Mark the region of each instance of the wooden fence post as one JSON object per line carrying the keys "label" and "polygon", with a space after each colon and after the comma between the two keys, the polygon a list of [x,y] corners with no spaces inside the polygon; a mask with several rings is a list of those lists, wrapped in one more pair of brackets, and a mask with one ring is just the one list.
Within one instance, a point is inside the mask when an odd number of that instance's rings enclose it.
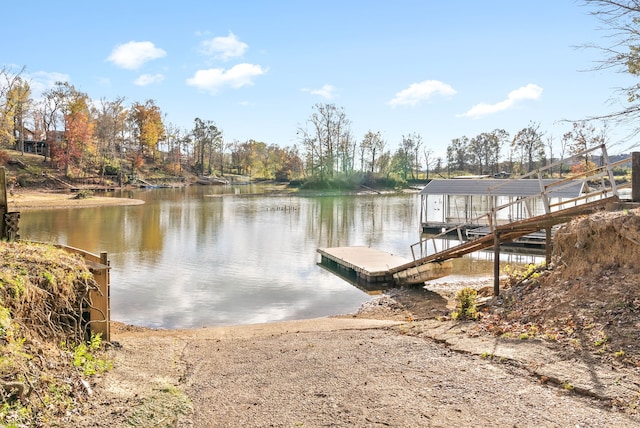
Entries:
{"label": "wooden fence post", "polygon": [[6,172],[4,167],[0,167],[0,241],[6,240],[8,237],[6,231],[6,227],[5,216],[8,212],[8,203],[6,187],[7,183],[6,178]]}
{"label": "wooden fence post", "polygon": [[90,313],[91,330],[92,334],[100,333],[103,341],[110,341],[110,277],[108,256],[106,252],[100,252],[99,261],[95,261],[88,263],[90,267],[99,289],[96,291],[90,291],[90,298],[92,306]]}

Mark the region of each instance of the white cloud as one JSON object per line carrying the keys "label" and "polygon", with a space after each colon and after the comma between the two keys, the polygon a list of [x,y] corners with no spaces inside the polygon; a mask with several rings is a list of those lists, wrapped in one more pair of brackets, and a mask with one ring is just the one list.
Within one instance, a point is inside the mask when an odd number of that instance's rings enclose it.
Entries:
{"label": "white cloud", "polygon": [[166,56],[166,52],[162,49],[155,47],[153,43],[148,41],[140,42],[131,41],[131,42],[116,46],[107,60],[119,67],[132,70],[138,68],[148,61],[164,57]]}
{"label": "white cloud", "polygon": [[393,107],[401,105],[406,105],[415,106],[420,102],[429,99],[433,94],[448,95],[455,95],[456,91],[448,84],[435,80],[428,80],[417,83],[413,83],[407,88],[395,94],[394,98],[388,103]]}
{"label": "white cloud", "polygon": [[227,60],[234,57],[238,57],[242,56],[248,47],[246,43],[239,41],[231,31],[227,37],[217,37],[202,42],[202,52],[208,55],[210,55],[223,60]]}
{"label": "white cloud", "polygon": [[45,91],[54,87],[56,82],[70,82],[70,77],[69,75],[56,72],[49,72],[39,71],[25,76],[27,81],[28,81],[33,95],[36,98],[40,97]]}
{"label": "white cloud", "polygon": [[187,84],[209,92],[214,95],[221,87],[228,86],[235,88],[240,88],[244,86],[250,86],[254,84],[254,79],[258,76],[265,74],[267,70],[258,65],[244,63],[240,63],[227,70],[220,68],[206,69],[197,71],[194,76],[186,80]]}
{"label": "white cloud", "polygon": [[149,74],[143,74],[138,77],[133,83],[139,86],[145,86],[162,82],[164,79],[164,75],[160,74],[151,75]]}
{"label": "white cloud", "polygon": [[467,117],[476,118],[506,110],[514,106],[518,102],[524,100],[535,100],[539,99],[544,89],[534,84],[529,84],[510,92],[505,100],[492,104],[481,103],[474,106],[469,110],[466,113],[458,115],[458,117]]}
{"label": "white cloud", "polygon": [[302,89],[302,91],[307,92],[311,94],[320,96],[321,97],[329,100],[334,98],[335,96],[335,92],[336,88],[331,85],[327,84],[322,87],[323,88],[317,89],[310,89],[306,88]]}

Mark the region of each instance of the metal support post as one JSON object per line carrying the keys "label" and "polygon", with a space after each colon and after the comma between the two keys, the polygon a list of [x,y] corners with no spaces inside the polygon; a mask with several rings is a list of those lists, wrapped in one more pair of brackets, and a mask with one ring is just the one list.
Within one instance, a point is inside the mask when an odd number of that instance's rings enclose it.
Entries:
{"label": "metal support post", "polygon": [[633,152],[632,155],[632,202],[640,202],[640,152]]}
{"label": "metal support post", "polygon": [[500,240],[498,232],[494,232],[494,296],[499,296],[500,290],[500,286],[499,282],[500,276]]}

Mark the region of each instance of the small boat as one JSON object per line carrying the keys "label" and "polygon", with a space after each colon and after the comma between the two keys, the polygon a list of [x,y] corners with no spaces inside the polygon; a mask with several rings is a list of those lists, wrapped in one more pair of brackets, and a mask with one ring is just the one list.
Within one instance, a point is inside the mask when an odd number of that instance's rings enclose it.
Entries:
{"label": "small boat", "polygon": [[225,179],[221,177],[207,176],[200,176],[196,181],[197,184],[204,185],[224,185],[229,184],[228,180]]}

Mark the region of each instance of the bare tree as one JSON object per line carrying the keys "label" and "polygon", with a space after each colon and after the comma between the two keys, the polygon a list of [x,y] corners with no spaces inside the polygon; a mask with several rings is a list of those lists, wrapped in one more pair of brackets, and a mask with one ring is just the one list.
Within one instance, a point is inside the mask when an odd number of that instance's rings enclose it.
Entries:
{"label": "bare tree", "polygon": [[[602,25],[601,29],[609,33],[606,40],[611,40],[610,44],[604,46],[592,44],[587,44],[582,47],[597,49],[602,53],[603,57],[593,68],[593,70],[611,69],[619,72],[628,73],[635,77],[640,76],[640,0],[584,0],[585,5],[592,8],[591,14],[597,18]],[[626,106],[619,110],[605,115],[586,118],[590,121],[595,119],[612,120],[621,123],[633,124],[632,137],[640,133],[640,126],[636,124],[640,118],[640,82],[630,86],[618,89],[618,93],[626,99]]]}
{"label": "bare tree", "polygon": [[[549,151],[549,155],[548,164],[553,164],[553,136],[548,136],[546,139],[547,147]],[[553,167],[550,167],[549,172],[552,177],[553,175]]]}
{"label": "bare tree", "polygon": [[464,137],[452,139],[451,143],[447,147],[447,166],[449,179],[452,170],[464,171],[467,168],[469,156],[468,152],[469,140],[465,135]]}
{"label": "bare tree", "polygon": [[365,135],[360,144],[360,162],[362,171],[368,171],[372,173],[375,172],[377,157],[383,151],[385,143],[379,131],[374,133],[370,129]]}
{"label": "bare tree", "polygon": [[527,172],[533,171],[536,162],[541,161],[544,157],[544,144],[542,140],[543,134],[539,130],[541,124],[537,123],[531,122],[528,127],[524,128],[518,132],[512,141],[512,148],[520,151],[520,165],[523,166],[526,161],[527,165]]}
{"label": "bare tree", "polygon": [[[573,123],[573,129],[562,137],[568,145],[569,152],[573,154],[580,153],[604,143],[606,136],[605,132],[598,131],[594,125],[586,121],[582,121]],[[589,169],[589,156],[585,154],[584,157],[584,165],[585,171]]]}
{"label": "bare tree", "polygon": [[298,129],[298,135],[305,150],[306,154],[307,169],[311,171],[311,174],[317,176],[322,180],[333,177],[335,172],[343,169],[351,163],[344,161],[352,152],[354,142],[351,137],[350,122],[343,109],[332,104],[317,104],[313,106],[314,111],[307,121],[307,126],[311,127],[310,131],[307,127]]}
{"label": "bare tree", "polygon": [[97,150],[100,157],[100,173],[104,175],[106,165],[114,161],[120,164],[122,157],[123,143],[121,140],[125,130],[127,113],[124,104],[124,97],[119,97],[112,101],[109,101],[103,98],[95,108],[93,113],[95,120],[95,134],[97,145]]}
{"label": "bare tree", "polygon": [[425,147],[423,152],[425,161],[426,174],[426,178],[428,181],[429,177],[430,169],[431,165],[434,161],[432,157],[433,153],[433,150],[427,147]]}

